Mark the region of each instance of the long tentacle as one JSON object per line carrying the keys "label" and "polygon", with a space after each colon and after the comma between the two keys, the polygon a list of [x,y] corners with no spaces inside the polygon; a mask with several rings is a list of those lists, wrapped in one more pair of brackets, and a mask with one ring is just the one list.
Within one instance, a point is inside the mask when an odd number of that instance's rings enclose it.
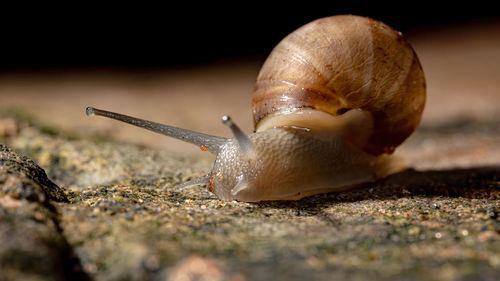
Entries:
{"label": "long tentacle", "polygon": [[222,145],[226,143],[229,139],[224,137],[215,136],[175,127],[158,123],[129,116],[117,113],[98,109],[91,107],[87,107],[86,112],[87,116],[96,115],[114,119],[158,133],[200,146],[206,147],[207,150],[214,154],[218,153]]}

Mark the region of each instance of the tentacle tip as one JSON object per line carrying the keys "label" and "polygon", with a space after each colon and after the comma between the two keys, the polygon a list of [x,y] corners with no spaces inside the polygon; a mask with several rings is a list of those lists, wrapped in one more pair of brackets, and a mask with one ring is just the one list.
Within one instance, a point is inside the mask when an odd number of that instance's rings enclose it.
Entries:
{"label": "tentacle tip", "polygon": [[94,108],[92,107],[86,107],[86,114],[87,116],[91,116],[95,115],[94,110]]}
{"label": "tentacle tip", "polygon": [[230,126],[232,125],[232,121],[230,116],[226,115],[225,115],[223,116],[222,117],[222,123],[226,125]]}

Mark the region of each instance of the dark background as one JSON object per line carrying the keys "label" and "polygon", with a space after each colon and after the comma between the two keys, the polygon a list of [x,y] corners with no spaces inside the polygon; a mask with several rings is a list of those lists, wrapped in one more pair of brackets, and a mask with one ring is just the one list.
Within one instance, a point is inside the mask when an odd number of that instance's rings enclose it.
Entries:
{"label": "dark background", "polygon": [[346,4],[331,1],[326,4],[309,1],[301,4],[270,4],[254,2],[236,2],[232,4],[214,6],[210,4],[200,5],[193,3],[182,5],[174,4],[157,6],[116,4],[85,6],[72,5],[34,6],[26,3],[24,7],[5,7],[1,8],[0,31],[0,70],[90,67],[114,67],[131,68],[160,67],[211,62],[223,59],[248,56],[264,56],[285,36],[300,26],[317,18],[337,14],[359,14],[380,20],[403,32],[452,23],[499,17],[498,8],[478,3],[456,4],[439,7],[431,2],[411,1],[400,1],[398,5],[393,4],[353,2]]}

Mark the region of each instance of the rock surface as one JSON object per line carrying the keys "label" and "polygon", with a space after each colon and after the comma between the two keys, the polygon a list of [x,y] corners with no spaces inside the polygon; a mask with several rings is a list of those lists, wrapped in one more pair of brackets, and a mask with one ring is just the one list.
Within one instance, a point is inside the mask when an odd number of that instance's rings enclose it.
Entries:
{"label": "rock surface", "polygon": [[[15,233],[31,233],[57,240],[57,247],[47,247],[45,252],[37,249],[42,243],[30,245],[10,244],[9,249],[24,248],[40,254],[32,259],[36,263],[42,256],[52,260],[68,254],[62,241],[66,240],[79,259],[85,272],[94,280],[347,280],[423,280],[497,280],[500,272],[500,159],[487,158],[483,165],[453,168],[437,164],[435,159],[448,158],[449,146],[442,152],[443,145],[458,139],[460,144],[478,149],[478,140],[490,140],[493,155],[500,150],[498,123],[478,124],[472,121],[452,128],[424,127],[403,147],[402,154],[420,170],[409,170],[349,192],[324,194],[290,202],[266,202],[258,204],[221,201],[202,187],[179,189],[176,184],[209,171],[211,164],[203,159],[174,157],[165,152],[106,139],[57,133],[18,120],[20,129],[15,137],[3,138],[8,145],[39,163],[53,180],[67,191],[63,192],[42,180],[33,180],[33,186],[44,186],[33,190],[50,198],[46,203],[2,195],[1,205],[3,211],[13,206],[31,215],[10,215],[0,221]],[[32,168],[31,162],[3,148],[2,161],[20,161]],[[41,173],[19,172],[21,180],[39,178]],[[466,151],[459,155],[470,162],[478,153]],[[38,219],[43,221],[36,230],[26,230]],[[49,270],[58,281],[65,272]],[[1,239],[23,238],[4,234]],[[39,234],[40,229],[47,229],[48,234]],[[6,267],[15,269],[16,261]],[[27,171],[18,167],[15,171]],[[6,249],[0,246],[0,253]]]}
{"label": "rock surface", "polygon": [[48,180],[43,170],[30,160],[11,151],[0,143],[0,280],[88,280],[88,276],[82,271],[79,261],[63,235],[61,230],[58,211],[51,200],[62,202],[67,201],[67,197],[61,188]]}

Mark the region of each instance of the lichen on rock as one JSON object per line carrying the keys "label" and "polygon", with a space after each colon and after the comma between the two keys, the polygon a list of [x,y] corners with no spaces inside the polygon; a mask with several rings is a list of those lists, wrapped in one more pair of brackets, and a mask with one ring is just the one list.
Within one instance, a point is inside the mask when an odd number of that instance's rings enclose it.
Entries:
{"label": "lichen on rock", "polygon": [[67,202],[68,200],[63,190],[48,179],[44,171],[30,159],[13,152],[5,146],[0,143],[0,280],[87,280],[87,275],[78,269],[79,265],[78,259],[62,234],[59,222],[59,214],[52,200],[59,202]]}
{"label": "lichen on rock", "polygon": [[26,157],[13,152],[4,145],[0,144],[0,186],[2,187],[1,192],[10,194],[33,201],[43,203],[50,199],[51,200],[59,202],[67,202],[68,200],[67,196],[62,188],[53,183],[47,176],[44,170],[31,160]]}

